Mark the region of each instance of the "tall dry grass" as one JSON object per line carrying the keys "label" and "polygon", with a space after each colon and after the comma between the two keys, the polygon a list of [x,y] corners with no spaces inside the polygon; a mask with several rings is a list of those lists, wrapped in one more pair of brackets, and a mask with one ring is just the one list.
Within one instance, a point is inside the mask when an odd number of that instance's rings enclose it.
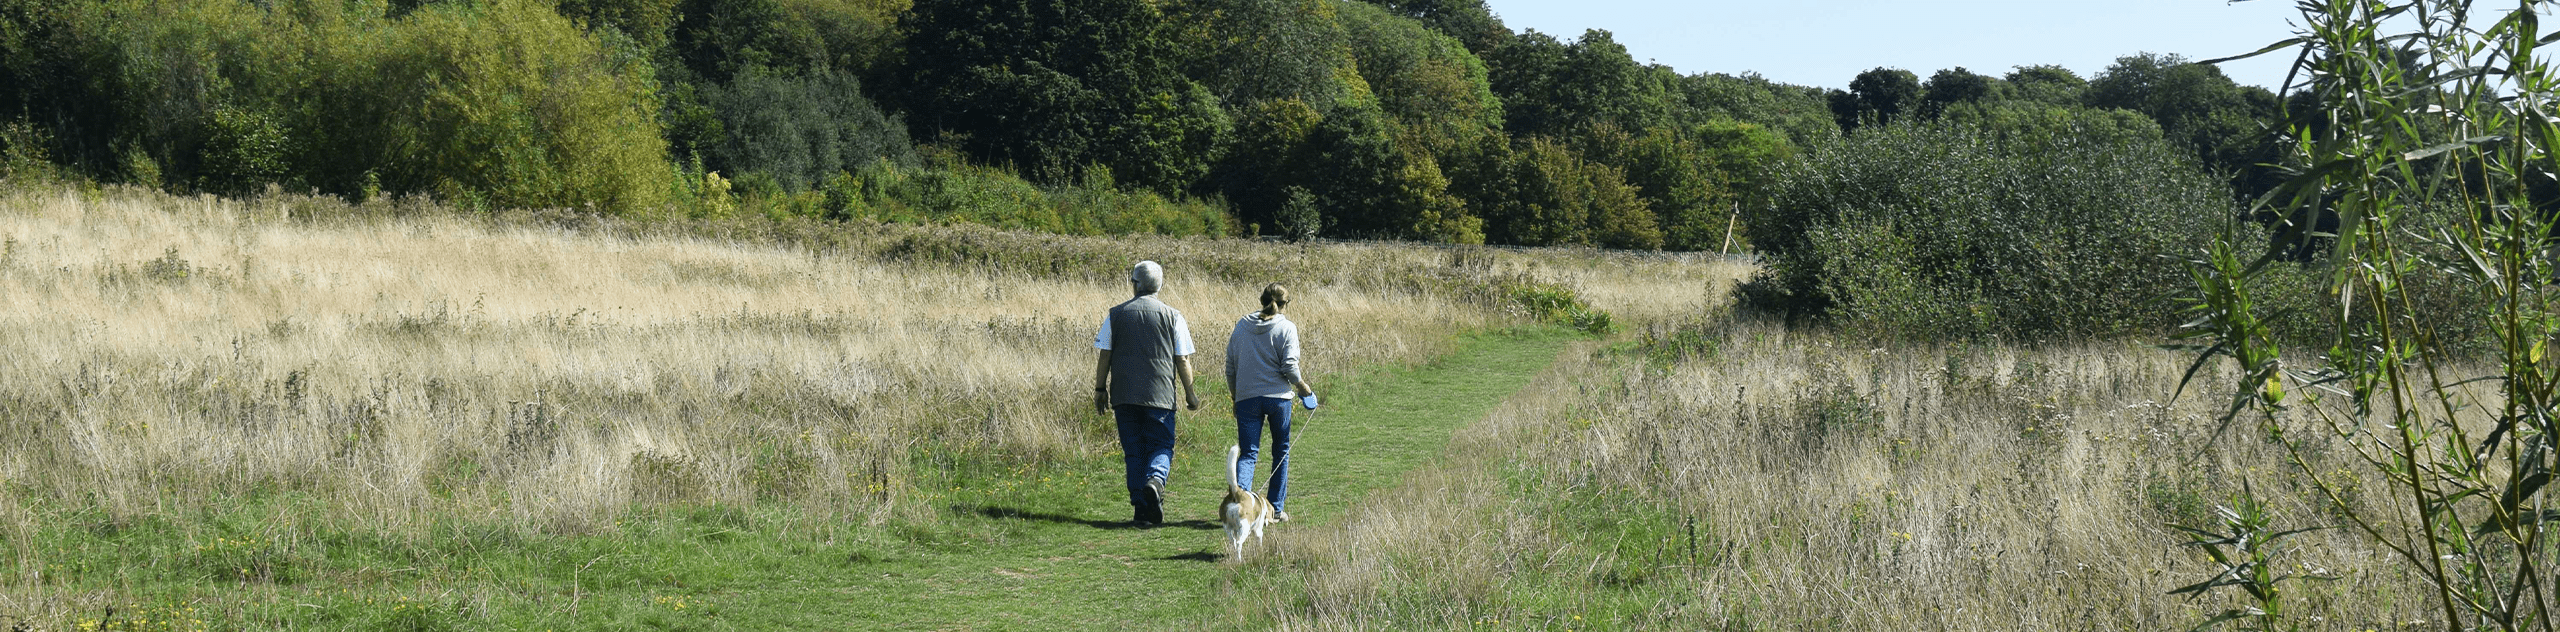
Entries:
{"label": "tall dry grass", "polygon": [[[2237,603],[2230,594],[2191,599],[2166,593],[2212,576],[2200,553],[2165,522],[2205,526],[2251,482],[2286,529],[2336,524],[2318,497],[2287,474],[2282,449],[2242,424],[2216,436],[2224,393],[2171,394],[2192,357],[2131,342],[2032,348],[1992,345],[1870,347],[1840,336],[1729,315],[1650,323],[1645,346],[1585,345],[1455,442],[1447,462],[1363,503],[1338,527],[1290,531],[1232,594],[1287,629],[1393,629],[1498,626],[1534,629],[2189,629]],[[2424,590],[2388,553],[2350,531],[2330,530],[2295,536],[2278,555],[2284,572],[2330,579],[2284,584],[2291,618],[2309,629],[2385,629],[2434,618]],[[2303,444],[2321,473],[2353,490],[2377,488],[2349,465],[2351,444],[2313,437]],[[2406,521],[2411,513],[2376,492],[2350,500],[2373,515]],[[1721,313],[1710,300],[1690,312]]]}
{"label": "tall dry grass", "polygon": [[50,187],[0,191],[0,383],[0,502],[22,526],[51,512],[98,510],[118,519],[197,508],[249,494],[287,493],[315,499],[341,519],[394,532],[441,520],[494,521],[537,529],[605,529],[636,503],[795,502],[815,516],[881,519],[930,501],[913,465],[934,458],[1047,460],[1113,449],[1107,420],[1089,411],[1090,338],[1103,310],[1127,297],[1125,266],[1148,257],[1168,263],[1167,301],[1190,316],[1203,378],[1213,378],[1231,321],[1251,309],[1263,281],[1297,286],[1293,315],[1313,333],[1308,358],[1317,375],[1425,360],[1451,347],[1453,331],[1524,323],[1498,300],[1498,281],[1602,273],[1635,260],[1371,245],[1306,246],[1170,238],[1087,239],[944,227],[764,223],[627,225],[564,213],[465,214],[415,202],[358,204],[274,194],[253,200],[173,197],[137,190]]}

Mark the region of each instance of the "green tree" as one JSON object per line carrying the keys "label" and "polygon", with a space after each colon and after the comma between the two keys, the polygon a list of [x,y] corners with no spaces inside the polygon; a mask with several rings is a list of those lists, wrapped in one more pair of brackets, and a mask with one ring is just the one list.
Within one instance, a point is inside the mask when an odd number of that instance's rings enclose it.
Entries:
{"label": "green tree", "polygon": [[547,3],[517,0],[422,5],[405,10],[359,3],[214,1],[152,4],[92,0],[0,5],[0,46],[14,47],[0,61],[9,76],[0,87],[20,113],[51,128],[65,151],[53,152],[90,174],[116,174],[141,155],[172,185],[235,193],[275,182],[349,195],[366,191],[427,192],[517,206],[598,206],[607,210],[646,213],[662,208],[671,175],[656,123],[653,69],[638,51],[581,30]]}
{"label": "green tree", "polygon": [[1747,123],[1778,132],[1792,145],[1803,146],[1838,135],[1842,130],[1829,108],[1826,92],[1822,88],[1775,83],[1756,74],[1748,73],[1741,75],[1701,74],[1680,78],[1678,88],[1690,112],[1683,121],[1692,125],[1706,121],[1727,120]]}
{"label": "green tree", "polygon": [[560,0],[557,10],[563,15],[590,29],[610,28],[620,32],[642,50],[656,51],[667,46],[672,32],[680,17],[676,9],[681,0]]}
{"label": "green tree", "polygon": [[1497,133],[1502,125],[1503,103],[1494,96],[1485,64],[1450,37],[1423,28],[1421,24],[1367,5],[1345,5],[1340,13],[1356,69],[1382,109],[1410,134],[1406,136],[1438,156],[1466,140],[1482,134]]}
{"label": "green tree", "polygon": [[1654,249],[1662,245],[1662,234],[1651,211],[1637,189],[1627,183],[1622,170],[1581,156],[1565,144],[1543,138],[1532,138],[1516,151],[1497,150],[1490,159],[1509,172],[1501,178],[1485,178],[1505,185],[1501,190],[1481,192],[1492,198],[1485,201],[1487,240],[1497,243],[1538,246],[1585,245],[1619,248]]}
{"label": "green tree", "polygon": [[1501,98],[1506,114],[1505,129],[1518,137],[1562,135],[1590,123],[1607,122],[1628,129],[1647,129],[1668,125],[1675,103],[1669,84],[1677,78],[1667,70],[1639,65],[1607,31],[1591,30],[1569,45],[1534,30],[1525,32],[1495,49],[1487,58],[1494,93]]}
{"label": "green tree", "polygon": [[289,164],[291,148],[287,132],[274,116],[263,113],[224,108],[213,111],[206,126],[206,138],[199,152],[200,159],[196,182],[202,189],[222,194],[237,195],[252,193],[269,184],[284,183],[294,175]]}
{"label": "green tree", "polygon": [[1656,129],[1637,134],[1606,124],[1595,125],[1563,140],[1578,157],[1614,169],[1650,211],[1661,236],[1658,247],[1674,250],[1706,250],[1720,247],[1733,210],[1760,193],[1769,168],[1792,153],[1792,146],[1782,137],[1756,125],[1727,120],[1714,120],[1681,129]]}
{"label": "green tree", "polygon": [[2274,124],[2279,101],[2266,89],[2237,85],[2215,66],[2191,63],[2179,56],[2144,53],[2121,58],[2090,82],[2082,98],[2089,107],[2124,109],[2141,113],[2156,121],[2170,140],[2190,149],[2212,170],[2229,176],[2240,195],[2251,197],[2272,187],[2273,172],[2259,165],[2275,161],[2282,152]]}
{"label": "green tree", "polygon": [[681,25],[671,35],[670,52],[691,75],[685,78],[715,84],[725,84],[737,76],[758,68],[804,68],[824,65],[826,56],[812,27],[796,18],[780,0],[682,0],[678,20]]}
{"label": "green tree", "polygon": [[1996,136],[2050,137],[2056,135],[2072,135],[2094,144],[2143,144],[2164,142],[2165,138],[2157,123],[2138,113],[2114,109],[2095,109],[2018,100],[1960,104],[1950,108],[1938,120],[1951,125],[1968,126]]}
{"label": "green tree", "polygon": [[1325,104],[1342,95],[1342,75],[1352,74],[1350,44],[1337,17],[1343,6],[1323,0],[1185,0],[1167,4],[1169,36],[1183,52],[1184,74],[1201,82],[1226,106],[1237,109],[1271,99],[1294,99]]}
{"label": "green tree", "polygon": [[708,100],[722,127],[721,141],[705,152],[705,167],[739,176],[754,172],[768,175],[789,191],[805,190],[840,172],[856,171],[879,160],[908,166],[917,163],[903,122],[883,112],[862,95],[859,80],[842,71],[793,75],[760,70],[738,77],[729,87],[714,86]]}
{"label": "green tree", "polygon": [[1294,98],[1265,100],[1247,106],[1235,114],[1234,149],[1214,168],[1209,181],[1231,202],[1240,222],[1264,226],[1279,226],[1278,213],[1289,198],[1284,192],[1291,187],[1309,191],[1314,188],[1312,174],[1324,167],[1314,134],[1325,118],[1311,102]]}
{"label": "green tree", "polygon": [[[1725,205],[1733,201],[1720,181],[1722,176],[1708,160],[1708,150],[1690,136],[1660,129],[1640,136],[1605,126],[1577,136],[1575,144],[1585,158],[1616,168],[1653,216],[1651,224],[1660,232],[1657,238],[1616,239],[1616,247],[1665,247],[1676,250],[1715,248]],[[1642,229],[1619,229],[1622,234],[1637,234]]]}
{"label": "green tree", "polygon": [[1291,186],[1284,189],[1283,194],[1284,201],[1275,219],[1278,234],[1294,242],[1309,240],[1319,235],[1323,226],[1323,218],[1319,202],[1313,193],[1301,187]]}
{"label": "green tree", "polygon": [[1213,96],[1179,74],[1163,28],[1163,15],[1147,0],[930,0],[918,4],[900,28],[907,34],[905,81],[907,107],[919,134],[953,134],[962,149],[981,160],[1013,165],[1038,181],[1065,182],[1093,163],[1110,168],[1117,181],[1169,193],[1187,188],[1214,161],[1225,119],[1210,116]]}
{"label": "green tree", "polygon": [[1852,80],[1848,92],[1833,92],[1830,98],[1831,108],[1841,130],[1853,130],[1870,121],[1882,123],[1896,120],[1906,113],[1918,110],[1923,94],[1921,85],[1916,75],[1907,70],[1879,67],[1861,73]]}
{"label": "green tree", "polygon": [[1973,73],[1962,67],[1939,70],[1923,85],[1922,108],[1925,116],[1936,117],[1951,105],[1962,103],[1973,103],[1997,98],[1997,79]]}
{"label": "green tree", "polygon": [[[2553,214],[2546,204],[2557,125],[2534,110],[2560,75],[2539,45],[2548,38],[2534,20],[2541,7],[2430,0],[2404,3],[2301,3],[2300,36],[2283,44],[2320,95],[2301,111],[2292,160],[2308,166],[2266,199],[2273,215],[2335,214],[2337,226],[2286,225],[2282,241],[2264,245],[2242,232],[2224,236],[2190,266],[2193,287],[2184,300],[2198,370],[2227,355],[2233,363],[2189,374],[2226,385],[2225,428],[2245,414],[2256,421],[2249,443],[2282,447],[2284,486],[2318,505],[2319,516],[2384,554],[2378,573],[2402,576],[2424,596],[2409,606],[2443,630],[2553,630],[2556,588],[2547,578],[2560,561],[2551,544],[2552,456],[2560,450],[2552,412],[2560,407],[2560,380],[2545,349],[2560,332],[2550,280],[2560,273],[2552,256]],[[2217,575],[2176,590],[2198,594],[2235,586],[2244,595],[2206,625],[2231,620],[2261,630],[2292,629],[2319,618],[2285,614],[2289,582],[2265,547],[2238,546],[2239,556],[2213,546]],[[2308,268],[2274,263],[2317,232],[2334,236],[2337,245]],[[2307,350],[2279,332],[2278,324],[2303,318],[2316,322]],[[2310,281],[2308,304],[2264,288],[2288,277]]]}
{"label": "green tree", "polygon": [[1457,243],[1481,243],[1484,239],[1482,222],[1448,191],[1450,182],[1434,157],[1418,148],[1396,142],[1394,122],[1376,108],[1341,107],[1327,113],[1308,137],[1310,154],[1321,167],[1302,171],[1312,182],[1311,188],[1332,207],[1326,224],[1346,236],[1417,239]]}
{"label": "green tree", "polygon": [[[277,96],[298,112],[310,139],[297,171],[312,175],[325,189],[344,194],[362,190],[372,173],[385,190],[485,193],[491,203],[508,206],[568,207],[592,203],[611,210],[655,213],[664,201],[669,162],[654,113],[652,68],[643,58],[612,54],[546,4],[520,0],[498,0],[476,6],[442,5],[419,9],[387,33],[371,32],[358,20],[332,40],[344,65],[314,79],[312,91],[282,89]],[[355,52],[378,45],[382,56],[369,59]]]}
{"label": "green tree", "polygon": [[1481,55],[1488,53],[1511,36],[1511,32],[1491,10],[1484,0],[1364,0],[1400,15],[1410,18],[1458,41],[1474,54]]}
{"label": "green tree", "polygon": [[2069,69],[2058,65],[2016,66],[2005,78],[2011,87],[2014,98],[2040,103],[2055,105],[2079,105],[2082,101],[2082,94],[2088,82]]}

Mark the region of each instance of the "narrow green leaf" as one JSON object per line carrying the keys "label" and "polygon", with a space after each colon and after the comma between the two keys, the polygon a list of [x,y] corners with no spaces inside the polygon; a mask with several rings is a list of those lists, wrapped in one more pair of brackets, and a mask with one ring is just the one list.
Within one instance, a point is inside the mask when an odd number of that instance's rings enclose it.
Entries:
{"label": "narrow green leaf", "polygon": [[2226,611],[2189,630],[2189,632],[2199,632],[2216,627],[2223,623],[2251,616],[2249,613],[2234,609]]}
{"label": "narrow green leaf", "polygon": [[2167,593],[2171,595],[2197,593],[2222,585],[2232,585],[2238,582],[2227,579],[2232,573],[2226,572],[2213,579],[2175,589]]}
{"label": "narrow green leaf", "polygon": [[2203,365],[2222,351],[2228,344],[2218,342],[2199,354],[2197,358],[2186,371],[2173,393],[2172,401],[2175,401],[2200,370]]}
{"label": "narrow green leaf", "polygon": [[2226,62],[2250,58],[2302,44],[2307,40],[2301,37],[2294,37],[2271,44],[2253,52],[2232,56],[2199,61],[2194,63],[2206,65],[2214,65]]}
{"label": "narrow green leaf", "polygon": [[[2551,474],[2546,471],[2532,473],[2508,489],[2501,499],[2502,506],[2512,515],[2519,510],[2524,501],[2536,493],[2551,480]],[[2510,421],[2507,425],[2511,428],[2514,422]]]}
{"label": "narrow green leaf", "polygon": [[2410,84],[2390,96],[2401,97],[2429,92],[2444,84],[2469,78],[2485,75],[2504,75],[2503,71],[2494,67],[2476,66],[2436,75]]}
{"label": "narrow green leaf", "polygon": [[2459,149],[2502,142],[2508,138],[2503,135],[2482,135],[2460,140],[2444,143],[2413,151],[2403,154],[2403,159],[2412,161],[2421,160]]}

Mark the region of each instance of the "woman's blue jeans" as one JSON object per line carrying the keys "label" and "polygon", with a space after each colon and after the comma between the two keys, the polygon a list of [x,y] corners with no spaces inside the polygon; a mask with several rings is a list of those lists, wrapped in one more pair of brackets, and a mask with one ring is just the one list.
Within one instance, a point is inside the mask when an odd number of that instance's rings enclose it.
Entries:
{"label": "woman's blue jeans", "polygon": [[1272,432],[1272,447],[1275,463],[1265,497],[1276,510],[1285,510],[1286,482],[1291,441],[1290,423],[1293,400],[1284,398],[1254,397],[1233,403],[1238,427],[1238,444],[1241,450],[1236,473],[1238,487],[1253,489],[1253,474],[1260,452],[1261,436],[1267,425]]}

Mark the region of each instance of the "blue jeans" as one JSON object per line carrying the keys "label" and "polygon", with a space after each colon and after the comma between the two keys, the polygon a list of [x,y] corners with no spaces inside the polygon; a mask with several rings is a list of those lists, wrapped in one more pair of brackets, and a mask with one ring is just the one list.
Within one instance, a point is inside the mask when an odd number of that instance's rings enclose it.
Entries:
{"label": "blue jeans", "polygon": [[1175,410],[1124,404],[1113,407],[1119,437],[1124,453],[1125,477],[1130,500],[1138,519],[1153,522],[1161,522],[1162,509],[1146,484],[1149,478],[1169,478],[1170,468],[1175,441]]}
{"label": "blue jeans", "polygon": [[1267,423],[1272,431],[1275,465],[1265,497],[1277,511],[1284,509],[1287,471],[1291,441],[1290,423],[1293,399],[1254,397],[1233,403],[1238,427],[1238,444],[1241,448],[1236,484],[1247,489],[1252,489],[1253,474],[1259,453],[1262,432]]}

